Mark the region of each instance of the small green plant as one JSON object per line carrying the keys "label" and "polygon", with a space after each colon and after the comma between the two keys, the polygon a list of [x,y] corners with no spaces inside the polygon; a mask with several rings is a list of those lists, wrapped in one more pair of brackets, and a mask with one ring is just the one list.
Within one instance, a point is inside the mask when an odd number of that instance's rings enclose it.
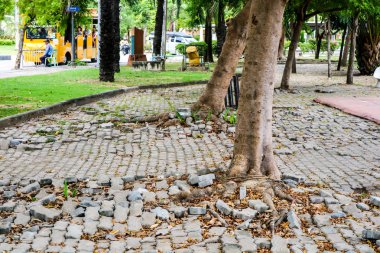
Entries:
{"label": "small green plant", "polygon": [[75,198],[76,197],[78,192],[77,189],[74,188],[72,191],[72,197]]}
{"label": "small green plant", "polygon": [[173,102],[169,100],[167,100],[168,106],[169,106],[169,110],[172,112],[175,112],[176,110],[176,108]]}
{"label": "small green plant", "polygon": [[210,121],[212,117],[212,112],[213,111],[209,110],[206,118],[206,122]]}
{"label": "small green plant", "polygon": [[223,119],[227,122],[228,121],[228,117],[230,113],[230,109],[228,108],[224,111],[223,115]]}
{"label": "small green plant", "polygon": [[237,122],[237,117],[236,113],[232,113],[234,114],[230,115],[229,120],[230,124],[231,124],[235,125]]}
{"label": "small green plant", "polygon": [[193,121],[197,121],[200,120],[200,116],[198,115],[198,111],[192,111],[191,113],[191,117],[195,120]]}
{"label": "small green plant", "polygon": [[178,118],[179,119],[181,123],[185,123],[185,118],[182,117],[179,112],[176,112],[176,118]]}
{"label": "small green plant", "polygon": [[66,200],[67,198],[68,200],[69,193],[68,184],[66,180],[64,182],[63,194]]}

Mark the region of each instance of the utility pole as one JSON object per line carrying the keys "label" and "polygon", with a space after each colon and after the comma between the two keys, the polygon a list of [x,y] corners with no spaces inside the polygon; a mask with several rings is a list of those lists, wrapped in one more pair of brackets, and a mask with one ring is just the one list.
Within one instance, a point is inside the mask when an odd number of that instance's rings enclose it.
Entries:
{"label": "utility pole", "polygon": [[164,13],[163,18],[162,34],[161,51],[161,55],[163,58],[163,65],[162,69],[165,70],[166,47],[166,43],[167,25],[167,0],[164,0],[163,13]]}
{"label": "utility pole", "polygon": [[71,31],[72,31],[71,37],[72,45],[71,43],[72,47],[72,60],[74,63],[75,59],[75,43],[74,30],[75,32],[74,27],[74,14],[75,13],[71,12],[71,27],[72,25],[71,29],[72,27]]}

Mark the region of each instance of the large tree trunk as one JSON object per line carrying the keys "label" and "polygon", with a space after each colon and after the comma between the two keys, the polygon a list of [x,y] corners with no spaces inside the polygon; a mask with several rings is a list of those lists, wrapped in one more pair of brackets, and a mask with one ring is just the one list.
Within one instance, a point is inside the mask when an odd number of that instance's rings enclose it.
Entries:
{"label": "large tree trunk", "polygon": [[114,54],[115,60],[114,64],[115,72],[119,73],[120,71],[120,0],[113,0],[114,2],[114,9],[113,13],[114,17],[114,26],[113,24],[114,32]]}
{"label": "large tree trunk", "polygon": [[346,83],[349,84],[353,84],[353,79],[354,65],[355,55],[356,39],[358,23],[358,16],[357,13],[353,20],[353,22],[351,28],[351,39],[350,50],[349,63],[347,73],[347,79]]}
{"label": "large tree trunk", "polygon": [[255,0],[252,3],[247,46],[242,83],[241,97],[239,103],[237,129],[234,150],[234,156],[231,165],[230,176],[243,176],[247,174],[255,176],[267,176],[274,179],[280,179],[280,172],[275,164],[272,146],[272,117],[273,95],[278,48],[281,32],[282,19],[286,1],[282,0]]}
{"label": "large tree trunk", "polygon": [[164,11],[164,0],[157,0],[156,5],[157,3],[157,8],[155,22],[154,40],[153,43],[153,55],[159,55],[161,54],[162,34],[163,21]]}
{"label": "large tree trunk", "polygon": [[[318,15],[316,15],[315,18],[315,37],[316,43],[318,42],[319,34],[319,26],[318,19]],[[315,52],[315,59],[319,59],[319,51],[317,55],[317,49]]]}
{"label": "large tree trunk", "polygon": [[341,65],[342,67],[346,67],[347,65],[349,52],[351,39],[351,28],[350,26],[346,29],[348,29],[347,35],[346,36],[344,48],[343,53]]}
{"label": "large tree trunk", "polygon": [[114,40],[114,29],[110,28],[110,24],[114,24],[113,12],[114,8],[114,1],[101,1],[101,22],[100,27],[101,25],[100,36],[101,40],[100,41],[100,67],[99,72],[100,70],[100,81],[110,82],[114,82],[114,76],[115,70],[114,63],[115,65]]}
{"label": "large tree trunk", "polygon": [[358,35],[356,41],[356,57],[358,65],[359,72],[363,75],[372,75],[377,67],[380,66],[380,25],[375,17],[368,17],[366,21],[361,21],[359,26]]}
{"label": "large tree trunk", "polygon": [[227,30],[226,29],[225,15],[224,10],[225,6],[223,1],[219,1],[218,4],[218,20],[216,28],[217,43],[217,47],[216,52],[218,57],[219,57],[222,51],[223,45],[225,41],[226,35]]}
{"label": "large tree trunk", "polygon": [[285,41],[285,29],[283,25],[282,27],[282,31],[280,40],[278,50],[278,60],[282,60],[286,57],[284,55]]}
{"label": "large tree trunk", "polygon": [[205,62],[213,62],[212,43],[212,16],[209,10],[207,10],[207,13],[205,25],[205,41],[207,45],[207,46],[205,54],[205,59],[204,57]]}
{"label": "large tree trunk", "polygon": [[210,111],[215,114],[221,113],[224,109],[224,100],[232,77],[235,73],[237,65],[246,45],[247,37],[248,21],[251,4],[251,0],[249,0],[238,15],[227,23],[227,33],[225,42],[223,46],[222,51],[212,75],[211,79],[209,81],[205,90],[197,102],[194,104],[192,109],[195,111],[201,110],[206,112]]}
{"label": "large tree trunk", "polygon": [[20,69],[21,65],[22,55],[23,46],[24,42],[24,35],[26,27],[24,26],[18,30],[19,34],[18,50],[16,58],[15,67],[13,68],[17,69]]}
{"label": "large tree trunk", "polygon": [[343,52],[345,44],[345,39],[347,35],[347,25],[344,29],[342,37],[340,51],[339,58],[338,62],[337,71],[340,71],[341,70],[342,62]]}
{"label": "large tree trunk", "polygon": [[291,42],[289,49],[287,59],[284,70],[281,83],[281,89],[285,90],[289,89],[289,85],[290,73],[291,75],[293,61],[295,61],[295,54],[300,37],[301,32],[303,23],[303,18],[298,15],[296,24],[293,30],[293,32]]}

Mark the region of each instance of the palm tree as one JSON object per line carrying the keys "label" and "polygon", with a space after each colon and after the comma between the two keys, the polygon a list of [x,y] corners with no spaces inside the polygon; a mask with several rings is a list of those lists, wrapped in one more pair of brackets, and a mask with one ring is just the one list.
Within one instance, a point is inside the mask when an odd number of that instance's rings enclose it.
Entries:
{"label": "palm tree", "polygon": [[356,42],[356,57],[359,68],[360,73],[364,75],[369,75],[373,74],[375,70],[380,64],[380,23],[375,16],[369,16],[366,20],[362,20],[359,25],[358,34]]}

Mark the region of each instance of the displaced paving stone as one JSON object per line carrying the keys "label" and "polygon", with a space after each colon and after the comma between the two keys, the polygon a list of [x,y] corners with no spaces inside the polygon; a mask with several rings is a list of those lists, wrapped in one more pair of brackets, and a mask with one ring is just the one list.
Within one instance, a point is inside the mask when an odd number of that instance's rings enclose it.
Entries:
{"label": "displaced paving stone", "polygon": [[200,207],[189,207],[188,210],[189,214],[192,215],[205,215],[207,211],[206,208]]}
{"label": "displaced paving stone", "polygon": [[87,240],[80,240],[78,246],[78,250],[81,252],[94,252],[95,247],[95,243],[91,241]]}
{"label": "displaced paving stone", "polygon": [[176,206],[170,210],[174,213],[174,214],[176,218],[183,218],[188,211],[188,208],[187,208],[180,206]]}
{"label": "displaced paving stone", "polygon": [[321,197],[327,197],[332,198],[333,196],[331,191],[323,189],[319,189],[321,190],[319,192]]}
{"label": "displaced paving stone", "polygon": [[233,217],[244,220],[244,221],[249,219],[253,219],[257,214],[257,210],[254,210],[250,208],[245,208],[247,209],[239,210],[233,210],[232,213]]}
{"label": "displaced paving stone", "polygon": [[37,182],[33,182],[35,183],[32,183],[20,189],[20,192],[24,194],[27,194],[32,192],[39,191],[40,189],[40,184]]}
{"label": "displaced paving stone", "polygon": [[330,215],[314,215],[313,218],[314,223],[319,227],[326,226],[330,226],[331,224],[330,219]]}
{"label": "displaced paving stone", "polygon": [[275,235],[274,235],[271,242],[272,245],[271,252],[276,253],[290,253],[290,251],[287,246],[287,240],[279,236]]}
{"label": "displaced paving stone", "polygon": [[110,201],[104,200],[106,201],[103,201],[100,209],[99,212],[100,215],[108,217],[113,217],[114,213],[114,201]]}
{"label": "displaced paving stone", "polygon": [[363,234],[363,238],[366,239],[376,240],[380,240],[380,230],[364,230],[362,236]]}
{"label": "displaced paving stone", "polygon": [[130,193],[128,196],[128,200],[132,202],[133,201],[140,200],[144,199],[143,198],[140,192],[136,190],[131,192]]}
{"label": "displaced paving stone", "polygon": [[324,202],[324,197],[318,196],[310,196],[310,199],[311,203],[315,204],[319,204]]}
{"label": "displaced paving stone", "polygon": [[271,247],[271,243],[270,239],[264,238],[256,238],[254,239],[255,243],[256,244],[258,249],[270,249]]}
{"label": "displaced paving stone", "polygon": [[47,208],[37,205],[39,206],[33,206],[30,210],[30,215],[36,218],[47,222],[51,222],[57,219],[61,216],[62,212],[62,211],[57,209],[51,208]]}
{"label": "displaced paving stone", "polygon": [[268,205],[263,202],[264,201],[258,200],[249,200],[248,202],[250,207],[254,208],[256,210],[261,213],[264,212],[269,209]]}
{"label": "displaced paving stone", "polygon": [[227,204],[222,200],[217,200],[216,204],[216,208],[222,213],[225,215],[230,215],[232,213],[233,209]]}
{"label": "displaced paving stone", "polygon": [[356,205],[358,209],[362,210],[363,211],[369,211],[370,209],[370,208],[367,204],[363,203],[357,203]]}
{"label": "displaced paving stone", "polygon": [[155,188],[158,190],[166,190],[170,187],[169,186],[166,180],[164,180],[156,182]]}
{"label": "displaced paving stone", "polygon": [[9,201],[0,206],[0,212],[13,212],[16,207],[17,203],[12,201]]}
{"label": "displaced paving stone", "polygon": [[211,228],[210,228],[208,233],[212,236],[219,236],[223,235],[226,230],[226,228],[224,227],[213,227]]}
{"label": "displaced paving stone", "polygon": [[247,190],[246,186],[241,186],[239,189],[239,199],[241,200],[245,198],[246,198],[247,194]]}
{"label": "displaced paving stone", "polygon": [[8,234],[10,232],[11,228],[11,222],[7,222],[1,221],[0,224],[0,234]]}
{"label": "displaced paving stone", "polygon": [[380,207],[380,197],[372,196],[370,198],[370,203],[378,207]]}
{"label": "displaced paving stone", "polygon": [[24,212],[26,213],[17,213],[16,218],[14,221],[14,224],[17,225],[25,225],[29,223],[30,219],[30,217],[29,212]]}
{"label": "displaced paving stone", "polygon": [[292,228],[300,229],[301,228],[301,224],[302,224],[300,219],[298,217],[296,213],[292,210],[290,210],[287,215],[287,219],[289,223],[289,227]]}
{"label": "displaced paving stone", "polygon": [[137,200],[139,201],[135,201],[130,204],[129,213],[130,211],[129,215],[132,216],[140,216],[142,215],[143,203],[141,200]]}
{"label": "displaced paving stone", "polygon": [[157,207],[151,211],[156,214],[157,218],[161,220],[168,220],[170,218],[169,213],[167,210],[160,207]]}
{"label": "displaced paving stone", "polygon": [[42,252],[46,250],[48,245],[49,245],[50,239],[49,237],[36,237],[33,241],[32,248],[35,252],[36,251]]}

